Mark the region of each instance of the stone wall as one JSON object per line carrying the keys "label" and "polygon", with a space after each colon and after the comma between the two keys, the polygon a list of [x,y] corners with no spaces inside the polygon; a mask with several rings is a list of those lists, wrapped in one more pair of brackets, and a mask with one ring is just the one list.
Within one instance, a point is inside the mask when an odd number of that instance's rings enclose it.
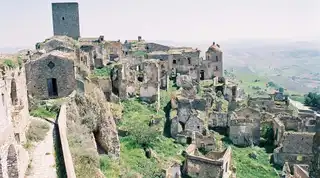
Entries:
{"label": "stone wall", "polygon": [[76,176],[73,162],[71,154],[67,137],[67,132],[66,119],[67,121],[66,114],[67,116],[66,110],[66,106],[67,105],[63,104],[60,109],[60,111],[57,122],[58,123],[59,133],[62,149],[65,165],[67,176],[69,178],[76,178]]}
{"label": "stone wall", "polygon": [[282,139],[280,141],[280,146],[275,149],[273,154],[274,162],[275,164],[282,165],[287,161],[290,165],[295,164],[310,164],[311,162],[312,156],[313,158],[312,151],[313,139],[314,133],[292,132],[285,132],[283,135]]}
{"label": "stone wall", "polygon": [[[51,97],[65,97],[72,93],[76,88],[76,83],[74,66],[74,62],[72,56],[63,56],[67,54],[56,51],[54,51],[51,53],[45,54],[37,60],[31,61],[26,64],[26,70],[28,85],[27,84],[29,94],[36,98],[41,99],[47,99]],[[57,96],[49,96],[48,85],[48,79],[55,79],[57,87]]]}
{"label": "stone wall", "polygon": [[230,119],[229,133],[229,137],[235,145],[244,146],[248,146],[252,144],[259,144],[260,140],[260,126],[261,114],[258,110],[250,108],[242,108],[242,109],[235,111],[235,118],[231,120]]}
{"label": "stone wall", "polygon": [[77,39],[80,37],[79,11],[78,4],[78,3],[72,2],[74,3],[52,3],[52,13],[53,27],[54,35],[67,36]]}

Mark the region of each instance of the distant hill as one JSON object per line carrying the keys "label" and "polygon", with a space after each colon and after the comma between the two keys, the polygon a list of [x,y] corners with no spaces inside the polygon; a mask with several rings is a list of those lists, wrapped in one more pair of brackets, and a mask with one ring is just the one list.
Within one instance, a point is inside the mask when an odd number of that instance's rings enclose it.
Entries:
{"label": "distant hill", "polygon": [[30,48],[32,47],[0,47],[0,53],[9,54],[15,53],[19,51],[25,49]]}

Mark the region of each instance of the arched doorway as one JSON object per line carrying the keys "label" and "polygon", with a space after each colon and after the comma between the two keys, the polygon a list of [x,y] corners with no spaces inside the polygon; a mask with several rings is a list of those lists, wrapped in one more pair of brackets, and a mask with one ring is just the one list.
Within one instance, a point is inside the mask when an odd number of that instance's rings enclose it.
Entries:
{"label": "arched doorway", "polygon": [[17,105],[18,103],[17,92],[17,88],[16,83],[14,77],[11,81],[11,91],[10,95],[11,97],[12,105]]}
{"label": "arched doorway", "polygon": [[10,145],[8,150],[7,163],[7,169],[9,178],[19,178],[18,164],[17,155],[16,151],[13,145]]}

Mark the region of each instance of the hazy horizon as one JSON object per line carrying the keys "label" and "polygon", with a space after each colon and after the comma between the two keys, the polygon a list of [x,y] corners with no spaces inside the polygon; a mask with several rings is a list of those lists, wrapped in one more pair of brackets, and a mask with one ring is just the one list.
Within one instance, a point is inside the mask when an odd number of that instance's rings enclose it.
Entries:
{"label": "hazy horizon", "polygon": [[[307,40],[320,39],[320,27],[318,17],[320,17],[320,1],[316,0],[270,0],[266,1],[244,0],[240,1],[228,0],[223,1],[217,0],[200,0],[196,2],[189,0],[179,0],[171,1],[167,0],[157,1],[137,0],[133,1],[127,0],[100,0],[90,1],[78,0],[79,6],[81,37],[97,37],[104,34],[105,39],[115,40],[136,39],[139,35],[148,41],[161,40],[180,41],[210,41],[249,40],[253,39],[268,40]],[[65,2],[60,0],[55,1],[49,0],[34,0],[27,3],[22,0],[16,0],[14,1],[4,1],[0,7],[0,21],[5,28],[0,28],[0,48],[7,47],[32,46],[36,43],[52,36],[53,34],[52,29],[51,2]]]}

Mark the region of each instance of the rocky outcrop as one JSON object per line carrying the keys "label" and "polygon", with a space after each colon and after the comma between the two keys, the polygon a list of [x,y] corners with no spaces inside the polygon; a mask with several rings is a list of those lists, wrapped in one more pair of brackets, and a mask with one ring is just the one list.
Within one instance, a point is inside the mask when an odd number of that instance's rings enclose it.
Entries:
{"label": "rocky outcrop", "polygon": [[83,95],[76,94],[76,95],[69,103],[67,109],[67,118],[72,121],[83,125],[87,127],[95,136],[96,141],[98,145],[102,147],[103,151],[104,151],[109,155],[115,158],[119,158],[120,154],[120,144],[116,127],[115,121],[111,112],[111,109],[109,104],[106,100],[103,92],[97,87],[93,84],[89,84],[92,89],[91,91],[86,93]]}

